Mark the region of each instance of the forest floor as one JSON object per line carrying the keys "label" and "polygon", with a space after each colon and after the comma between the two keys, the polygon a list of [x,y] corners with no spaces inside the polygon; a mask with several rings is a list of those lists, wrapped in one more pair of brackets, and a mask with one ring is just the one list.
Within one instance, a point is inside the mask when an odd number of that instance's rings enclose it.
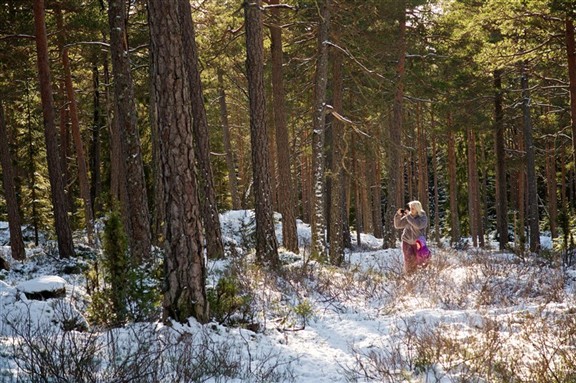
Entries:
{"label": "forest floor", "polygon": [[[53,245],[48,242],[27,249],[28,259],[22,263],[11,260],[12,270],[0,272],[0,382],[31,382],[43,374],[51,377],[53,382],[75,381],[112,382],[129,381],[150,382],[462,382],[572,382],[576,380],[576,269],[559,266],[556,260],[469,247],[457,251],[444,244],[429,243],[434,254],[429,267],[410,275],[403,274],[400,248],[382,249],[382,241],[369,235],[362,235],[362,244],[346,254],[344,267],[325,266],[309,259],[310,229],[299,222],[298,231],[302,248],[300,254],[281,251],[282,273],[273,274],[254,265],[249,233],[252,212],[236,211],[222,214],[222,226],[227,248],[233,250],[225,261],[208,261],[208,286],[214,289],[222,278],[232,278],[245,302],[232,308],[221,321],[202,325],[191,319],[188,324],[137,323],[109,331],[97,330],[84,322],[84,313],[90,302],[83,273],[62,273],[71,266],[53,255]],[[67,293],[64,299],[30,300],[22,294],[22,286],[36,277],[61,277]],[[61,331],[76,314],[89,331]],[[543,236],[544,247],[551,248],[550,240]],[[278,222],[277,233],[281,243],[281,226]]]}

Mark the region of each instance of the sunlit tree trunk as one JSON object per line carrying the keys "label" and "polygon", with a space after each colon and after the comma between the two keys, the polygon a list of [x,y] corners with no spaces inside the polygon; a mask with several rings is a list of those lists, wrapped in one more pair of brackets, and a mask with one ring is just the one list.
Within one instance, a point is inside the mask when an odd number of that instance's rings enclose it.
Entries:
{"label": "sunlit tree trunk", "polygon": [[86,224],[87,235],[89,243],[93,243],[94,223],[94,218],[90,193],[90,187],[87,164],[84,147],[80,131],[76,98],[74,92],[67,49],[64,49],[62,53],[62,59],[65,75],[65,83],[70,115],[71,129],[75,150],[78,169],[78,179],[80,190],[80,194],[83,201]]}
{"label": "sunlit tree trunk", "polygon": [[312,185],[313,189],[312,198],[312,255],[322,260],[327,260],[326,238],[325,195],[325,173],[324,154],[325,132],[325,110],[328,72],[328,44],[331,16],[331,4],[332,0],[324,0],[320,2],[320,19],[317,40],[317,54],[316,69],[314,83],[314,96],[312,142]]}
{"label": "sunlit tree trunk", "polygon": [[121,165],[124,171],[122,173],[126,181],[127,199],[120,199],[127,205],[128,221],[127,233],[129,233],[130,248],[133,255],[137,261],[145,261],[151,258],[151,232],[147,193],[139,133],[137,125],[137,115],[129,57],[126,24],[127,13],[126,8],[126,2],[122,0],[110,0],[108,14],[110,30],[110,42],[114,83],[117,126],[120,130],[120,148],[123,161]]}
{"label": "sunlit tree trunk", "polygon": [[200,203],[204,225],[207,256],[213,259],[224,258],[224,252],[219,215],[214,184],[212,167],[210,161],[210,147],[208,121],[203,98],[203,90],[198,64],[199,60],[194,27],[189,0],[178,0],[184,50],[186,57],[184,62],[187,66],[187,70],[191,94],[191,104],[193,116],[193,141],[198,168],[198,177],[200,197]]}
{"label": "sunlit tree trunk", "polygon": [[[270,10],[273,19],[270,25],[272,65],[272,98],[274,117],[275,132],[276,154],[278,169],[278,186],[277,190],[278,202],[278,210],[282,216],[283,247],[291,251],[297,253],[299,252],[297,234],[295,201],[291,171],[290,150],[288,130],[286,123],[285,98],[283,66],[282,29],[281,24],[280,11],[277,7]],[[279,4],[279,0],[270,0],[271,5]]]}
{"label": "sunlit tree trunk", "polygon": [[154,70],[153,79],[160,143],[159,147],[162,177],[164,186],[164,201],[166,220],[166,233],[164,258],[165,266],[165,288],[163,300],[164,320],[172,319],[184,323],[192,316],[202,323],[208,322],[208,304],[205,291],[206,269],[203,251],[203,229],[198,194],[198,186],[194,167],[195,159],[193,146],[190,139],[193,135],[192,126],[191,94],[184,60],[186,56],[182,41],[182,30],[178,13],[178,3],[160,0],[148,0],[152,61]]}
{"label": "sunlit tree trunk", "polygon": [[268,150],[268,135],[266,123],[266,109],[264,85],[264,62],[263,39],[260,5],[260,0],[249,0],[244,3],[247,56],[246,64],[250,112],[250,121],[252,164],[254,183],[254,190],[256,225],[256,256],[259,261],[275,268],[279,266],[279,262],[276,237],[274,228],[270,181],[270,160]]}
{"label": "sunlit tree trunk", "polygon": [[90,192],[90,184],[89,180],[87,162],[85,154],[84,144],[81,137],[77,103],[72,78],[68,53],[68,49],[64,47],[65,37],[65,27],[63,21],[62,8],[57,4],[55,8],[57,26],[59,31],[59,45],[62,64],[64,72],[64,86],[66,93],[67,102],[73,142],[74,146],[77,166],[77,175],[80,193],[80,196],[83,202],[87,237],[89,243],[93,243],[94,225],[94,217]]}
{"label": "sunlit tree trunk", "polygon": [[33,9],[34,13],[34,22],[36,38],[36,45],[38,65],[38,73],[43,114],[45,140],[49,175],[58,246],[60,257],[65,258],[71,257],[75,255],[72,238],[72,234],[66,208],[66,201],[59,156],[52,89],[50,74],[44,4],[44,0],[35,0]]}

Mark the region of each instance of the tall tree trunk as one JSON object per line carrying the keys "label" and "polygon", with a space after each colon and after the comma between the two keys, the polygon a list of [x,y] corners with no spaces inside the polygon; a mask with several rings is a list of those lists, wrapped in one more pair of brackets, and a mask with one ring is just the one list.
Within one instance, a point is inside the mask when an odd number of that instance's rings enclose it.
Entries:
{"label": "tall tree trunk", "polygon": [[[388,202],[386,214],[386,222],[393,222],[397,209],[404,205],[403,188],[403,156],[401,148],[401,144],[403,125],[403,109],[404,87],[406,52],[406,43],[405,39],[406,31],[406,5],[404,0],[397,2],[397,6],[400,7],[398,24],[399,28],[398,45],[398,59],[396,67],[396,79],[392,118],[389,131],[387,147],[388,155],[387,169],[388,173]],[[386,234],[383,242],[384,248],[395,247],[397,236],[397,232],[392,225],[387,225],[390,229]]]}
{"label": "tall tree trunk", "polygon": [[440,215],[439,208],[440,200],[439,202],[438,179],[438,152],[437,148],[436,139],[433,135],[432,142],[432,158],[434,194],[434,236],[436,243],[440,243]]}
{"label": "tall tree trunk", "polygon": [[528,223],[530,231],[530,251],[537,253],[540,251],[540,243],[539,216],[536,171],[535,158],[535,150],[532,135],[532,123],[530,113],[530,95],[528,85],[528,75],[526,70],[525,63],[523,63],[521,77],[522,99],[523,123],[526,154],[526,169],[527,179],[528,201]]}
{"label": "tall tree trunk", "polygon": [[114,83],[117,124],[120,129],[121,149],[126,180],[127,196],[127,211],[129,219],[129,225],[126,230],[129,234],[130,246],[131,251],[136,261],[140,262],[149,260],[151,256],[151,232],[147,193],[141,149],[139,133],[137,125],[137,116],[128,49],[128,39],[126,29],[127,15],[125,0],[110,0],[108,13],[110,29],[110,42]]}
{"label": "tall tree trunk", "polygon": [[97,59],[95,59],[92,70],[93,86],[93,117],[92,134],[90,150],[90,160],[91,186],[91,193],[92,209],[96,217],[101,208],[100,195],[102,190],[101,171],[101,131],[105,123],[104,120],[102,110],[100,92],[100,75],[99,75]]}
{"label": "tall tree trunk", "polygon": [[163,301],[163,320],[171,319],[185,323],[191,315],[202,323],[208,321],[208,305],[205,288],[206,272],[203,250],[203,229],[198,197],[198,188],[194,166],[194,150],[190,139],[192,135],[192,116],[190,92],[185,63],[185,55],[182,39],[182,29],[179,23],[178,3],[159,0],[148,0],[152,63],[154,70],[153,80],[158,123],[160,144],[160,161],[162,165],[162,172],[166,221],[165,258],[165,289]]}
{"label": "tall tree trunk", "polygon": [[[151,130],[153,175],[154,183],[152,191],[153,193],[153,216],[151,226],[152,236],[152,240],[155,245],[160,246],[166,245],[163,242],[166,237],[166,208],[164,201],[165,196],[162,169],[159,126],[158,125],[158,112],[156,102],[157,98],[155,94],[156,90],[153,81],[150,81],[150,98],[149,117]],[[153,78],[156,72],[154,58],[150,54],[149,63],[149,68],[150,78]]]}
{"label": "tall tree trunk", "polygon": [[93,243],[94,227],[94,216],[92,208],[92,201],[90,193],[90,184],[88,174],[87,161],[80,131],[77,103],[73,85],[68,53],[68,49],[64,47],[65,41],[65,28],[63,20],[62,9],[58,3],[55,7],[56,20],[59,33],[59,46],[64,74],[64,87],[66,91],[67,104],[69,112],[68,116],[70,120],[72,136],[76,157],[78,178],[80,193],[84,206],[85,221],[88,243]]}
{"label": "tall tree trunk", "polygon": [[9,228],[10,237],[11,255],[14,260],[25,260],[26,256],[21,227],[21,219],[18,207],[19,205],[17,198],[12,161],[9,146],[9,142],[2,101],[0,98],[0,162],[2,169],[2,174],[4,190],[4,195],[6,200]]}
{"label": "tall tree trunk", "polygon": [[373,144],[375,160],[371,164],[371,171],[373,176],[373,180],[371,189],[372,193],[372,209],[373,231],[373,235],[377,238],[383,238],[384,234],[383,231],[382,212],[381,189],[381,168],[379,158],[380,158],[379,145]]}
{"label": "tall tree trunk", "polygon": [[361,186],[359,177],[360,175],[360,171],[359,160],[357,156],[357,152],[354,144],[352,147],[353,177],[354,196],[355,210],[356,238],[357,245],[360,249],[361,245],[361,235],[364,231],[363,222],[363,214],[361,200]]}
{"label": "tall tree trunk", "polygon": [[266,123],[266,109],[264,83],[264,67],[263,36],[260,9],[261,0],[246,0],[244,4],[247,57],[246,64],[250,110],[250,126],[252,150],[252,165],[254,180],[255,210],[256,220],[256,257],[260,262],[268,264],[274,268],[279,267],[279,262],[273,218],[270,179],[270,160],[268,150],[268,135]]}
{"label": "tall tree trunk", "polygon": [[65,84],[69,107],[72,136],[74,144],[78,169],[78,178],[80,190],[80,194],[84,204],[84,209],[86,224],[87,235],[89,244],[93,242],[94,224],[94,216],[92,208],[92,202],[90,194],[90,184],[88,175],[87,162],[85,155],[84,144],[81,137],[76,99],[73,86],[67,49],[65,49],[61,52],[63,65],[65,76]]}
{"label": "tall tree trunk", "polygon": [[448,162],[449,184],[450,206],[451,228],[451,239],[450,243],[453,244],[458,243],[461,237],[459,215],[458,208],[458,192],[456,168],[456,157],[455,138],[453,132],[449,132],[448,141]]}
{"label": "tall tree trunk", "polygon": [[194,27],[189,0],[178,0],[179,7],[180,21],[183,32],[182,36],[184,50],[186,54],[185,62],[187,66],[188,78],[190,85],[193,119],[193,142],[198,166],[200,202],[204,225],[207,255],[212,259],[219,259],[224,257],[224,252],[219,215],[214,184],[212,167],[210,161],[210,148],[208,122],[203,97],[203,90],[198,64],[199,58],[196,44]]}
{"label": "tall tree trunk", "polygon": [[35,0],[33,9],[34,11],[34,19],[40,89],[40,93],[42,101],[44,128],[48,167],[58,246],[60,257],[65,258],[71,257],[75,255],[73,246],[72,235],[69,220],[66,209],[66,201],[59,156],[52,89],[48,55],[48,49],[45,19],[44,0]]}
{"label": "tall tree trunk", "polygon": [[313,187],[312,200],[312,252],[313,256],[323,260],[327,260],[327,252],[325,239],[326,229],[325,204],[325,180],[324,157],[325,129],[325,112],[328,70],[328,43],[331,18],[331,4],[332,0],[322,0],[320,8],[320,19],[317,40],[317,56],[316,69],[314,83],[314,104],[313,119],[312,142],[312,165],[313,179],[312,183]]}
{"label": "tall tree trunk", "polygon": [[[282,217],[283,246],[290,251],[299,253],[296,221],[296,217],[295,202],[292,177],[291,173],[290,150],[288,130],[286,122],[285,102],[285,93],[283,79],[283,68],[282,28],[280,25],[280,10],[272,7],[270,11],[273,19],[270,25],[271,41],[272,69],[272,96],[276,142],[276,148],[279,180],[278,187],[278,209]],[[270,0],[271,5],[279,4],[279,0]]]}
{"label": "tall tree trunk", "polygon": [[228,181],[232,202],[232,209],[237,210],[241,209],[241,203],[238,190],[238,183],[236,175],[236,168],[231,142],[226,96],[223,78],[223,71],[220,67],[218,70],[218,89],[219,95],[220,117],[223,135],[223,140],[226,156],[226,160],[228,175]]}
{"label": "tall tree trunk", "polygon": [[468,171],[468,205],[470,230],[474,248],[478,246],[478,241],[480,230],[478,223],[480,219],[481,213],[479,209],[479,197],[478,176],[478,172],[476,148],[476,135],[469,127],[467,130],[468,144],[468,153],[467,157]]}
{"label": "tall tree trunk", "polygon": [[428,167],[427,142],[426,129],[424,129],[422,120],[423,118],[422,105],[418,103],[417,114],[418,112],[417,135],[417,140],[418,174],[418,197],[424,208],[427,212],[429,207],[428,176]]}
{"label": "tall tree trunk", "polygon": [[493,74],[494,78],[495,98],[494,96],[495,120],[495,138],[496,184],[496,208],[497,230],[499,241],[499,248],[501,251],[505,250],[508,240],[508,211],[506,173],[505,144],[505,129],[503,119],[504,118],[502,84],[501,78],[502,70],[495,70]]}
{"label": "tall tree trunk", "polygon": [[558,237],[557,226],[558,211],[557,194],[556,167],[556,155],[555,144],[553,140],[547,140],[546,157],[546,171],[548,202],[548,209],[550,224],[551,237],[554,238]]}
{"label": "tall tree trunk", "polygon": [[[332,161],[329,173],[329,177],[331,181],[331,189],[329,205],[329,229],[330,237],[329,258],[331,263],[335,265],[341,265],[344,260],[344,236],[343,229],[344,222],[342,206],[344,202],[344,197],[345,191],[343,181],[343,174],[342,163],[344,155],[343,141],[344,131],[342,124],[337,118],[333,118],[331,126],[332,143],[331,147],[332,151]],[[341,52],[335,50],[332,52],[333,58],[333,67],[332,71],[333,85],[333,103],[334,111],[340,115],[343,111],[343,58]]]}
{"label": "tall tree trunk", "polygon": [[569,82],[570,106],[571,125],[572,137],[573,160],[576,161],[576,47],[574,26],[572,16],[567,14],[565,20],[565,40],[567,55]]}

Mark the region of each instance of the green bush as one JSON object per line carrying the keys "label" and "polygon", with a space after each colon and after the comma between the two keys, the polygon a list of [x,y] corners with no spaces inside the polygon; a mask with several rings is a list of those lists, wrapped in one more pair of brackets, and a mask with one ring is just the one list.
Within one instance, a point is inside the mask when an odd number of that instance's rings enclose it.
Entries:
{"label": "green bush", "polygon": [[160,295],[158,286],[160,279],[158,275],[158,265],[152,264],[137,264],[130,255],[127,238],[118,211],[112,211],[106,221],[104,229],[102,254],[87,274],[92,298],[92,302],[88,311],[88,317],[91,322],[111,326],[119,326],[131,321],[139,321],[152,319],[159,314]]}
{"label": "green bush", "polygon": [[210,309],[210,316],[216,321],[221,324],[227,324],[248,323],[251,315],[250,305],[252,301],[252,297],[246,294],[241,294],[238,281],[236,278],[229,276],[222,276],[219,280],[216,286],[207,290],[207,297]]}

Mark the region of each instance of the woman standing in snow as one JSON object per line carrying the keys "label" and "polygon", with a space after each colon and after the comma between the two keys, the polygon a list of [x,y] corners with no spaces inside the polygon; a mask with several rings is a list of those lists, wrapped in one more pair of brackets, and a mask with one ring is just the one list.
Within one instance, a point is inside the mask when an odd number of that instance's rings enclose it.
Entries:
{"label": "woman standing in snow", "polygon": [[394,217],[394,227],[397,229],[404,229],[401,236],[402,246],[402,250],[404,261],[404,271],[408,273],[413,272],[417,266],[417,242],[421,236],[425,239],[428,222],[427,217],[419,201],[412,201],[408,203],[409,211],[403,209],[399,209]]}

